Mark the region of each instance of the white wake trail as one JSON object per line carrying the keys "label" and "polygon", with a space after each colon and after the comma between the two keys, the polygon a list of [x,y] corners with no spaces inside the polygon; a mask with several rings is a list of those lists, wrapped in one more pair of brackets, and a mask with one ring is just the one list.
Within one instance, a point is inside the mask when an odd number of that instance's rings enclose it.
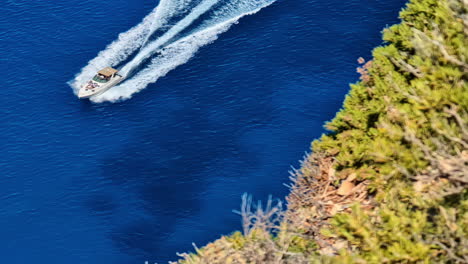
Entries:
{"label": "white wake trail", "polygon": [[197,52],[199,48],[215,41],[221,33],[226,31],[241,18],[248,15],[255,14],[263,8],[273,3],[276,0],[232,0],[229,4],[219,9],[214,17],[206,21],[191,34],[164,47],[159,56],[151,60],[150,64],[130,79],[102,94],[91,98],[92,101],[97,103],[107,101],[113,102],[128,99],[134,94],[145,88],[148,84],[156,82],[159,78],[165,76],[168,72],[185,63]]}
{"label": "white wake trail", "polygon": [[[167,6],[166,5],[165,10],[170,10],[172,7],[173,11],[168,13],[171,17],[176,14],[180,14],[184,13],[187,8],[193,1],[194,0],[174,0],[176,1],[171,1],[171,7]],[[146,45],[146,44],[151,36],[156,30],[160,28],[161,24],[161,22],[157,19],[153,19],[150,28],[151,29],[146,36],[140,47]],[[159,5],[155,8],[158,9],[160,5]],[[160,0],[163,1],[168,1],[166,0]],[[165,23],[167,22],[166,20]]]}
{"label": "white wake trail", "polygon": [[192,1],[190,0],[161,0],[156,8],[151,11],[143,20],[141,23],[126,32],[120,34],[116,40],[110,44],[93,59],[89,61],[87,65],[75,77],[69,84],[73,88],[76,94],[82,84],[92,78],[98,70],[108,66],[114,66],[128,58],[134,52],[145,44],[153,33],[167,24],[172,17],[183,12],[189,6]]}
{"label": "white wake trail", "polygon": [[183,30],[189,26],[197,19],[206,12],[218,2],[218,0],[205,0],[195,7],[192,12],[180,21],[161,37],[150,43],[146,46],[128,63],[121,69],[121,73],[125,76],[129,75],[133,69],[134,69],[146,59],[148,58],[158,51],[158,49],[169,41],[179,33]]}

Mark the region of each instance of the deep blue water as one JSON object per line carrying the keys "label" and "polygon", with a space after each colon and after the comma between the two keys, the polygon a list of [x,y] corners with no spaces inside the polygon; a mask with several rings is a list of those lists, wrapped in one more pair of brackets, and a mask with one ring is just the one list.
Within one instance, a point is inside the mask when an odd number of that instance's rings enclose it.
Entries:
{"label": "deep blue water", "polygon": [[192,241],[199,246],[240,228],[240,218],[231,211],[239,207],[241,194],[247,192],[264,201],[269,194],[282,199],[287,194],[288,170],[309,150],[310,142],[324,132],[322,124],[332,118],[341,105],[350,83],[358,79],[356,59],[361,56],[369,59],[371,48],[381,44],[381,29],[396,22],[405,0],[351,1],[291,1],[281,0],[252,16],[245,17],[213,43],[204,47],[187,63],[179,67],[129,100],[117,103],[95,104],[77,99],[67,83],[91,59],[120,33],[137,24],[158,3],[150,0],[78,0],[46,1],[4,0],[0,6],[0,169],[0,263],[142,263],[146,260],[161,263],[176,259],[176,252],[190,251]]}

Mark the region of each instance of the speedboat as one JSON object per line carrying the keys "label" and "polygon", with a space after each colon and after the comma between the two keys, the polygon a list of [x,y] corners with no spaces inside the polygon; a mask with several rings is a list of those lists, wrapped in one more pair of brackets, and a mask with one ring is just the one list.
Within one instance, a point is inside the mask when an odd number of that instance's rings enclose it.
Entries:
{"label": "speedboat", "polygon": [[95,95],[101,94],[121,82],[124,78],[123,76],[118,74],[118,70],[110,67],[106,67],[98,72],[91,80],[84,84],[83,84],[78,93],[78,97],[81,99],[88,98]]}

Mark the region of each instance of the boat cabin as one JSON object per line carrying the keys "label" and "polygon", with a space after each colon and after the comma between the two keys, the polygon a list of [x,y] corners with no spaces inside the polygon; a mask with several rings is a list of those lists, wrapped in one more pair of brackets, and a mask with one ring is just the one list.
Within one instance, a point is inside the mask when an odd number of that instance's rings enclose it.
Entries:
{"label": "boat cabin", "polygon": [[111,78],[115,77],[116,73],[118,72],[117,70],[110,67],[106,67],[98,72],[96,76],[94,76],[93,80],[100,83],[104,83],[108,82]]}

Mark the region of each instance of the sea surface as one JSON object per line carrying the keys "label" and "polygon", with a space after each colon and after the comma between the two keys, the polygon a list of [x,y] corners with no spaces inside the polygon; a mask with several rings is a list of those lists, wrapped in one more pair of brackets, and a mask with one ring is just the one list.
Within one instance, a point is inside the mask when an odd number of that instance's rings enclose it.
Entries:
{"label": "sea surface", "polygon": [[[269,195],[283,200],[287,194],[288,170],[299,165],[299,161],[310,147],[310,142],[324,133],[323,123],[334,117],[349,89],[348,84],[359,80],[356,71],[358,57],[370,58],[372,48],[381,44],[381,29],[398,22],[398,12],[405,5],[405,0],[328,0],[279,0],[250,15],[244,10],[230,9],[228,14],[211,10],[229,4],[219,0],[164,44],[171,47],[152,50],[145,60],[129,62],[186,17],[200,2],[166,11],[172,17],[146,37],[126,58],[111,62],[114,66],[131,68],[128,81],[91,102],[76,98],[76,80],[100,65],[91,62],[103,50],[115,57],[106,45],[119,40],[118,35],[137,25],[158,6],[158,1],[140,0],[78,0],[48,1],[3,0],[0,8],[0,263],[107,263],[124,264],[163,263],[177,259],[176,252],[192,251],[192,242],[200,246],[241,228],[240,217],[231,211],[239,208],[242,193],[250,193],[254,200],[266,200]],[[140,39],[123,44],[128,48]],[[261,4],[262,0],[251,0],[255,4]]]}

